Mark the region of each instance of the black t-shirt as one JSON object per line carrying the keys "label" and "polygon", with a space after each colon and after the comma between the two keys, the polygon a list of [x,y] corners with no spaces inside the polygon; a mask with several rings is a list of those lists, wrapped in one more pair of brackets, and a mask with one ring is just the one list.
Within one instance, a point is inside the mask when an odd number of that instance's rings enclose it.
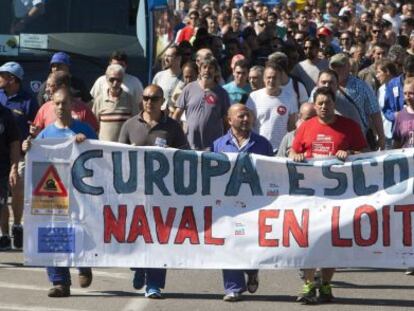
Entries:
{"label": "black t-shirt", "polygon": [[19,131],[15,120],[10,110],[0,105],[0,178],[8,176],[10,169],[10,147],[11,143],[15,141],[19,141]]}

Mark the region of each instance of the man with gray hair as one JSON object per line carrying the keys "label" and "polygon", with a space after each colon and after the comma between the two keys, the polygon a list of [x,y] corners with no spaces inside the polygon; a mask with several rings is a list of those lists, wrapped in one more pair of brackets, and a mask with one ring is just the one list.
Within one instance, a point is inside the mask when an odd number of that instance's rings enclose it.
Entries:
{"label": "man with gray hair", "polygon": [[99,123],[99,139],[106,141],[118,141],[119,133],[124,122],[134,115],[138,114],[138,105],[130,94],[126,93],[121,87],[125,71],[121,65],[117,64],[112,64],[107,67],[106,74],[106,81],[108,85],[108,88],[106,88],[93,99],[93,105],[92,110],[96,117]]}
{"label": "man with gray hair", "polygon": [[230,104],[230,100],[227,93],[216,81],[216,76],[219,71],[219,66],[217,62],[214,58],[207,58],[200,61],[199,68],[199,76],[198,80],[188,84],[183,90],[176,104],[176,109],[173,116],[174,120],[179,120],[184,110],[186,113],[188,129],[187,136],[188,141],[192,149],[199,150],[205,150],[210,148],[215,139],[223,135],[227,125],[225,119]]}
{"label": "man with gray hair", "polygon": [[262,66],[257,65],[250,68],[248,78],[252,91],[255,91],[260,89],[264,87],[263,76],[264,71],[264,67]]}

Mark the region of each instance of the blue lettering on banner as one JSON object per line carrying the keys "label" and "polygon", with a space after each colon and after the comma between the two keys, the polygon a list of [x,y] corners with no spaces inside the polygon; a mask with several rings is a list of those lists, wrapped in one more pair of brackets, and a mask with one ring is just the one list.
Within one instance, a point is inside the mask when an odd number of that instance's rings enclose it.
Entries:
{"label": "blue lettering on banner", "polygon": [[53,228],[40,227],[38,230],[38,253],[75,253],[75,229],[70,227],[69,228],[63,227],[57,228]]}

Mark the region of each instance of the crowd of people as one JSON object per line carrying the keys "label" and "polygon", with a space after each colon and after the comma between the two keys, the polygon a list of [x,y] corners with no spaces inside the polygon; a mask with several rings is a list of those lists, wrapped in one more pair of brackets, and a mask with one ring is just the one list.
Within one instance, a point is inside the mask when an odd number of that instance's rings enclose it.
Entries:
{"label": "crowd of people", "polygon": [[[246,0],[238,7],[233,0],[201,2],[197,0],[180,0],[172,18],[158,20],[159,38],[166,34],[173,42],[159,55],[161,68],[145,89],[139,79],[127,73],[128,59],[125,53],[116,50],[110,57],[106,73],[97,79],[90,91],[81,79],[70,74],[71,58],[64,52],[55,53],[50,60],[50,72],[35,99],[23,89],[24,69],[17,62],[7,62],[0,67],[0,185],[1,228],[0,251],[11,249],[9,209],[5,208],[10,190],[14,223],[11,230],[14,248],[23,248],[22,229],[24,155],[30,148],[32,139],[76,136],[76,142],[83,142],[86,138],[120,142],[136,146],[155,146],[218,152],[244,152],[291,158],[296,161],[332,156],[344,161],[352,154],[369,151],[414,147],[414,2],[401,0],[281,1],[271,7],[258,0]],[[334,269],[321,267],[321,284],[317,293],[314,269],[304,269],[304,287],[297,300],[305,304],[331,301],[333,297],[331,283]],[[224,270],[225,301],[239,301],[244,291],[255,292],[258,286],[258,271]],[[138,289],[146,285],[146,297],[160,299],[166,276],[166,269],[134,268],[133,286]],[[52,286],[49,297],[65,297],[70,295],[71,280],[68,268],[51,268],[47,270]],[[91,268],[83,268],[78,271],[81,287],[88,287],[92,281]]]}

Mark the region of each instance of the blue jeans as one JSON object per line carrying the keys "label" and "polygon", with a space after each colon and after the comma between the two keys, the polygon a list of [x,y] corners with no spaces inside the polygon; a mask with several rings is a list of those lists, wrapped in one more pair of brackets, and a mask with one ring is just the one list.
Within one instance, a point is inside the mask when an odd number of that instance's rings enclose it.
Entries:
{"label": "blue jeans", "polygon": [[249,275],[258,273],[258,270],[222,270],[224,286],[225,294],[228,294],[233,292],[238,293],[242,293],[247,290],[246,286],[245,273]]}
{"label": "blue jeans", "polygon": [[136,272],[134,273],[141,273],[144,275],[145,279],[145,283],[147,287],[165,288],[166,274],[166,269],[154,268],[132,268],[130,269]]}
{"label": "blue jeans", "polygon": [[[47,267],[47,272],[49,280],[54,285],[66,285],[70,286],[71,284],[71,280],[70,271],[68,267]],[[80,274],[81,273],[87,273],[91,272],[91,268],[87,268],[83,267],[85,268],[78,268]]]}

